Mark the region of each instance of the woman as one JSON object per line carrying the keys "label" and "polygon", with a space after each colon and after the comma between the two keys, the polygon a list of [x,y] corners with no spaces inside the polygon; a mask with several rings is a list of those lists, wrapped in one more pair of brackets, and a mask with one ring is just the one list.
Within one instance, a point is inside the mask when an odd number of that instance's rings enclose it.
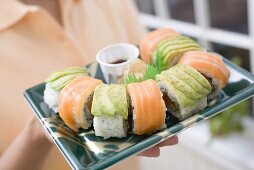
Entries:
{"label": "woman", "polygon": [[[47,140],[41,127],[35,119],[23,98],[22,94],[25,89],[39,83],[47,77],[50,72],[70,66],[78,65],[82,66],[95,61],[95,55],[98,50],[107,45],[114,43],[125,42],[137,44],[139,40],[145,33],[144,28],[137,22],[137,14],[135,9],[129,0],[53,0],[20,0],[21,2],[13,0],[1,0],[0,5],[0,72],[1,76],[0,91],[1,96],[0,99],[1,105],[0,109],[1,117],[0,122],[1,126],[0,131],[0,169],[35,169],[43,167],[45,169],[58,169],[67,168],[65,162],[60,155],[58,150]],[[158,146],[142,153],[145,156],[159,156],[159,146]],[[163,146],[177,143],[177,138],[175,137],[159,145]],[[42,164],[46,157],[46,164]]]}

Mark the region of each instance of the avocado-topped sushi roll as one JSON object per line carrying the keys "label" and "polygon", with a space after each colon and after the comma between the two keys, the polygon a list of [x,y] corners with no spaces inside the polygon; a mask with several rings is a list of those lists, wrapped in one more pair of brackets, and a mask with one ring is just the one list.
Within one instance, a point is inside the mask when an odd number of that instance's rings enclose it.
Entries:
{"label": "avocado-topped sushi roll", "polygon": [[175,65],[179,60],[185,52],[189,51],[193,51],[202,50],[201,46],[196,42],[190,38],[185,36],[178,36],[171,39],[166,39],[162,41],[161,41],[153,55],[153,61],[155,62],[157,57],[159,57],[163,59],[163,63],[169,68]]}
{"label": "avocado-topped sushi roll", "polygon": [[157,47],[160,42],[166,39],[170,39],[180,35],[179,33],[174,30],[170,28],[161,28],[150,32],[144,36],[140,42],[139,47],[140,47],[141,59],[146,63],[150,63],[152,62],[152,58],[153,54],[156,50]]}
{"label": "avocado-topped sushi roll", "polygon": [[45,82],[46,82],[44,93],[44,101],[49,107],[50,108],[54,110],[54,112],[58,112],[58,108],[57,110],[58,104],[58,97],[60,93],[61,90],[75,78],[79,76],[86,76],[88,75],[88,71],[83,67],[71,67],[61,71],[57,71],[51,74]]}
{"label": "avocado-topped sushi roll", "polygon": [[58,107],[59,115],[68,127],[69,126],[72,130],[76,131],[80,128],[86,129],[90,127],[92,123],[91,107],[92,103],[92,99],[95,88],[99,85],[102,84],[102,81],[90,77],[82,76],[78,77],[73,80],[61,90],[59,97],[58,103]]}
{"label": "avocado-topped sushi roll", "polygon": [[163,93],[163,98],[166,104],[167,110],[173,114],[173,115],[181,120],[203,109],[207,106],[207,96],[211,91],[211,86],[206,78],[201,74],[197,71],[191,67],[179,64],[166,71],[164,71],[160,74],[156,76],[156,79],[160,88]]}
{"label": "avocado-topped sushi roll", "polygon": [[211,53],[203,51],[191,51],[184,54],[184,55],[179,62],[179,64],[182,64],[190,66],[195,69],[201,73],[207,78],[210,83],[212,87],[212,91],[208,96],[209,99],[213,98],[217,96],[221,90],[221,89],[225,87],[228,81],[230,74],[230,73],[220,56],[216,55],[215,53]]}
{"label": "avocado-topped sushi roll", "polygon": [[159,88],[154,80],[146,80],[146,81],[135,83],[128,84],[127,87],[130,97],[130,101],[132,108],[131,110],[133,119],[133,133],[139,135],[152,133],[164,127],[165,126],[166,110],[165,104],[162,98],[162,95]]}
{"label": "avocado-topped sushi roll", "polygon": [[126,136],[128,127],[128,98],[125,85],[112,84],[108,85],[104,84],[99,85],[101,86],[97,86],[94,93],[92,107],[91,112],[94,117],[94,121],[93,119],[94,125],[95,135],[98,136],[104,137],[104,139],[106,139],[112,137],[116,137],[121,138]]}

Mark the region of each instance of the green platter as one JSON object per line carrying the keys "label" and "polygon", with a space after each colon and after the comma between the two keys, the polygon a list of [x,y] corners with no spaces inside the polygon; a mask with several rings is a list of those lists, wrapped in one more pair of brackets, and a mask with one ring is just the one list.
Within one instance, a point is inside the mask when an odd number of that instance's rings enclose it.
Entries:
{"label": "green platter", "polygon": [[[151,135],[143,135],[141,136],[130,134],[126,137],[121,139],[115,138],[104,140],[103,138],[95,136],[92,128],[88,130],[81,130],[77,133],[68,128],[63,122],[57,114],[53,113],[53,111],[47,107],[43,100],[43,95],[45,84],[43,83],[26,90],[23,94],[37,117],[46,131],[51,137],[54,142],[68,162],[72,169],[103,169],[111,166],[152,146],[194,125],[201,121],[205,120],[234,105],[253,96],[254,92],[254,76],[245,70],[233,64],[228,59],[223,59],[230,70],[231,74],[229,81],[227,85],[216,99],[208,102],[208,107],[196,114],[180,122],[173,117],[169,116],[166,119],[167,128]],[[93,77],[104,80],[102,74],[100,67],[96,64],[88,66],[88,67]]]}

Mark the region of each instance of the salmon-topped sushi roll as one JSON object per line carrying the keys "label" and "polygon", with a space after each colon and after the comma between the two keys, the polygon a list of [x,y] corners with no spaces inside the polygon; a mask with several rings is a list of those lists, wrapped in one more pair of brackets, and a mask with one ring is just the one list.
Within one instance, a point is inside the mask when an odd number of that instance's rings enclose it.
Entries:
{"label": "salmon-topped sushi roll", "polygon": [[141,59],[146,63],[152,62],[152,58],[153,54],[156,50],[159,43],[164,40],[167,39],[171,39],[175,37],[180,35],[179,33],[172,29],[168,28],[161,28],[150,32],[142,38],[139,45],[140,47]]}
{"label": "salmon-topped sushi roll", "polygon": [[92,99],[95,88],[103,82],[101,80],[93,79],[95,78],[80,76],[82,77],[78,77],[70,82],[69,84],[64,87],[60,93],[58,100],[58,107],[59,115],[68,127],[69,127],[73,130],[76,131],[80,128],[86,129],[90,127],[92,123],[91,107],[92,103]]}
{"label": "salmon-topped sushi roll", "polygon": [[154,80],[146,80],[146,81],[138,83],[132,83],[127,85],[127,89],[130,96],[130,102],[132,107],[131,110],[133,118],[133,133],[139,135],[151,133],[156,131],[164,127],[165,124],[166,110],[165,104],[162,98],[162,95],[159,88]]}
{"label": "salmon-topped sushi roll", "polygon": [[187,65],[195,69],[201,73],[207,78],[210,83],[212,87],[212,91],[209,95],[208,98],[212,98],[216,97],[219,93],[221,89],[225,87],[228,81],[230,74],[229,70],[228,69],[219,55],[213,53],[202,51],[191,51],[184,54],[184,55],[179,62],[179,64],[182,64]]}

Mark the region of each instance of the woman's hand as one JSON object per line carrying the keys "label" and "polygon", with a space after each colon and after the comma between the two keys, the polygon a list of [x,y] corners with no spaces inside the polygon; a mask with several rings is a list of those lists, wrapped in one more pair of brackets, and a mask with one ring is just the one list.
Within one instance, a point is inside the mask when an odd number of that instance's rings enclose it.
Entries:
{"label": "woman's hand", "polygon": [[138,156],[151,157],[158,157],[160,154],[160,147],[168,146],[177,144],[178,142],[178,137],[176,136],[174,136],[164,141],[149,149],[142,152],[143,153],[138,154]]}
{"label": "woman's hand", "polygon": [[42,128],[42,127],[38,121],[35,117],[32,117],[28,122],[26,125],[19,134],[2,154],[0,160],[0,169],[7,169],[11,170],[18,169],[24,169],[28,170],[33,169],[39,169],[42,165],[42,164],[48,153],[52,145],[52,144],[48,139]]}
{"label": "woman's hand", "polygon": [[49,143],[52,144],[52,141],[50,137],[45,131],[40,123],[36,118],[36,117],[32,116],[34,117],[31,117],[26,126],[26,128],[30,130],[30,135],[32,135],[33,139],[33,140],[41,142]]}

